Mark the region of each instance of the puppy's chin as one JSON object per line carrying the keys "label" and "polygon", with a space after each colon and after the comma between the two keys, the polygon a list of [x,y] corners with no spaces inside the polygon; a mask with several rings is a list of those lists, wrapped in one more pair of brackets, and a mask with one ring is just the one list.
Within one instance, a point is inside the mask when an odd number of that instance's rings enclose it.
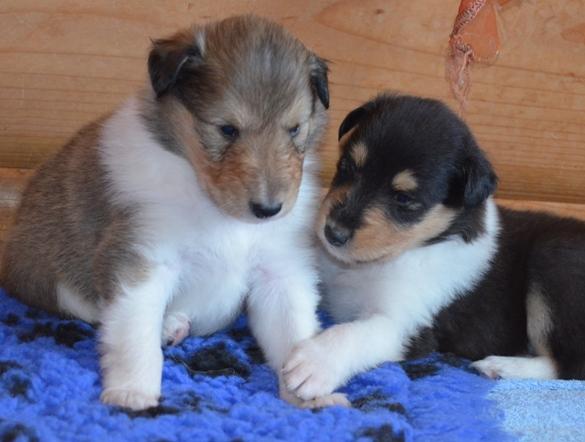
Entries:
{"label": "puppy's chin", "polygon": [[362,226],[354,231],[351,239],[340,247],[332,246],[325,237],[324,230],[326,216],[321,216],[321,222],[318,231],[318,235],[329,254],[339,261],[349,264],[360,264],[393,260],[407,252],[422,246],[428,241],[444,232],[448,229],[455,217],[456,211],[441,204],[438,204],[432,208],[417,222],[409,225],[401,225],[390,219],[384,211],[375,207],[364,211]]}
{"label": "puppy's chin", "polygon": [[352,266],[365,265],[375,263],[386,262],[396,258],[407,250],[385,250],[381,251],[373,250],[369,250],[367,254],[361,253],[357,253],[352,249],[351,242],[347,245],[339,247],[333,246],[326,239],[322,233],[318,235],[322,246],[329,255],[337,261],[348,266]]}

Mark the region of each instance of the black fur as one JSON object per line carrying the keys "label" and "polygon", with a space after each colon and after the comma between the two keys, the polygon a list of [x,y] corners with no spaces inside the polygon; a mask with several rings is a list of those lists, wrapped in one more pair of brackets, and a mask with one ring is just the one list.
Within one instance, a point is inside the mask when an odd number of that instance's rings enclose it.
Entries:
{"label": "black fur", "polygon": [[315,96],[319,98],[325,109],[329,109],[330,100],[328,82],[328,67],[326,62],[321,58],[314,56],[314,61],[310,76],[312,90]]}
{"label": "black fur", "polygon": [[357,108],[353,110],[345,117],[340,126],[338,132],[338,140],[340,139],[348,132],[354,127],[367,115],[368,109],[366,105]]}
{"label": "black fur", "polygon": [[[383,207],[389,219],[398,224],[411,225],[416,224],[431,207],[441,204],[455,211],[456,215],[448,228],[437,236],[426,241],[422,248],[457,236],[470,244],[485,232],[486,199],[495,192],[497,178],[490,163],[479,147],[466,124],[444,105],[438,101],[407,96],[382,95],[351,112],[342,123],[339,132],[340,137],[355,127],[343,150],[332,187],[350,185],[350,190],[345,200],[332,209],[330,214],[338,224],[352,230],[359,229],[362,215],[369,206]],[[426,327],[409,340],[407,357],[419,357],[434,351],[447,352],[473,360],[482,359],[490,355],[521,355],[529,353],[535,346],[528,337],[527,298],[533,287],[538,287],[550,316],[551,328],[545,339],[545,346],[555,361],[559,378],[585,379],[585,238],[585,222],[541,213],[515,211],[499,207],[500,229],[497,251],[486,274],[471,291],[463,293],[437,314],[431,327]],[[418,206],[405,212],[398,209],[389,183],[396,174],[406,169],[413,171],[419,186],[410,193]],[[367,147],[365,164],[356,165],[351,158],[351,146],[359,142]]]}
{"label": "black fur", "polygon": [[585,349],[582,344],[585,334],[585,235],[585,223],[577,220],[557,217],[542,213],[519,212],[500,208],[501,226],[499,248],[490,270],[475,290],[442,310],[437,317],[433,330],[438,351],[450,351],[470,359],[480,359],[490,354],[505,355],[526,354],[529,350],[527,331],[526,298],[529,288],[537,283],[546,299],[546,303],[551,312],[552,330],[548,337],[548,345],[560,371],[558,377],[572,379],[585,379]]}
{"label": "black fur", "polygon": [[[358,167],[352,158],[350,148],[345,149],[339,161],[337,173],[332,183],[333,187],[351,184],[352,190],[345,202],[334,209],[332,214],[338,225],[354,230],[360,227],[365,209],[374,206],[382,207],[394,221],[406,225],[416,223],[436,204],[441,203],[449,207],[475,209],[461,212],[448,235],[457,234],[469,241],[482,231],[483,209],[481,203],[496,189],[497,177],[466,125],[451,111],[439,101],[408,96],[382,95],[349,113],[341,124],[339,131],[339,138],[355,127],[346,146],[361,142],[367,146],[368,154],[365,164]],[[414,172],[418,181],[418,188],[409,193],[415,202],[406,210],[395,202],[396,192],[391,185],[392,177],[406,169]],[[425,128],[424,133],[419,130],[420,126]]]}

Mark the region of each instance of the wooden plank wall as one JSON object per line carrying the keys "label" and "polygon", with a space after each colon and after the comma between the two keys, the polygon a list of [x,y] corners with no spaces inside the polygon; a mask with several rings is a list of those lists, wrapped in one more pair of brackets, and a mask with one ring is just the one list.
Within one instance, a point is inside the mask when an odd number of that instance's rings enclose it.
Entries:
{"label": "wooden plank wall", "polygon": [[[330,179],[337,153],[335,134],[340,121],[349,110],[385,88],[445,99],[453,105],[443,73],[448,38],[459,0],[201,0],[129,1],[3,0],[0,6],[0,168],[25,169],[25,171],[0,172],[0,198],[13,202],[19,179],[68,139],[79,127],[112,108],[144,83],[146,76],[145,61],[150,37],[161,37],[193,22],[215,19],[238,13],[254,12],[279,21],[323,57],[331,60],[331,126],[323,146],[324,180]],[[499,13],[504,25],[503,49],[495,65],[474,69],[471,99],[465,116],[495,164],[501,178],[499,197],[530,205],[530,201],[552,202],[552,208],[567,207],[570,213],[581,213],[580,204],[585,202],[585,0],[511,0]]]}

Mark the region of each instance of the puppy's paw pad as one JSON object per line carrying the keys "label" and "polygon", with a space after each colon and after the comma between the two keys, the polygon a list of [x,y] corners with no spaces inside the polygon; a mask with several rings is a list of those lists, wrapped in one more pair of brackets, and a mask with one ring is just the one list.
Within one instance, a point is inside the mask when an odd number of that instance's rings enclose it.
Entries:
{"label": "puppy's paw pad", "polygon": [[324,349],[312,340],[308,340],[303,342],[293,349],[289,358],[284,367],[282,375],[286,388],[301,399],[307,401],[320,397],[330,396],[332,392],[338,385],[340,380],[337,375],[332,365],[327,359],[326,355],[328,350]]}
{"label": "puppy's paw pad", "polygon": [[101,393],[100,399],[104,404],[122,407],[137,411],[143,410],[158,405],[158,395],[150,394],[132,390],[116,389],[108,389]]}
{"label": "puppy's paw pad", "polygon": [[162,340],[164,345],[169,345],[173,346],[177,345],[190,335],[191,321],[184,313],[176,313],[174,314],[170,314],[165,317],[163,328],[163,335]]}

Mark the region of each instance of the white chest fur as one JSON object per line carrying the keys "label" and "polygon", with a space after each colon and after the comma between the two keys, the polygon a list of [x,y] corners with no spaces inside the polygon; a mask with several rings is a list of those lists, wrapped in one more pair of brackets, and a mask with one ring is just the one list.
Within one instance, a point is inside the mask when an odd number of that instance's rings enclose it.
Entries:
{"label": "white chest fur", "polygon": [[[175,308],[190,316],[195,334],[208,334],[226,325],[238,311],[244,297],[249,289],[254,271],[276,255],[285,252],[293,256],[305,247],[303,237],[309,236],[315,200],[315,189],[310,172],[304,175],[297,203],[291,213],[278,220],[257,224],[241,222],[226,215],[214,206],[199,185],[193,169],[186,160],[164,149],[145,128],[139,113],[139,102],[132,98],[105,127],[101,147],[102,159],[113,185],[115,202],[139,208],[139,220],[137,246],[144,257],[151,262],[167,266],[176,272],[179,280],[171,309]],[[305,168],[311,168],[310,159]]]}
{"label": "white chest fur", "polygon": [[[201,188],[192,166],[187,160],[164,149],[146,128],[140,114],[140,100],[131,99],[105,123],[99,147],[102,163],[110,182],[112,203],[135,209],[132,246],[148,265],[148,270],[140,282],[121,280],[113,301],[101,313],[101,345],[106,350],[101,360],[104,373],[104,401],[110,403],[134,403],[141,408],[155,404],[159,394],[162,364],[161,335],[164,341],[178,342],[189,333],[204,335],[221,329],[238,313],[245,299],[251,328],[272,368],[279,370],[294,344],[314,335],[319,328],[315,311],[318,301],[316,269],[309,241],[317,195],[310,169],[312,165],[311,158],[306,158],[299,194],[294,209],[279,219],[257,224],[242,222],[221,212]],[[139,397],[125,397],[127,391],[139,392]]]}
{"label": "white chest fur", "polygon": [[440,309],[471,290],[477,284],[488,269],[497,248],[498,224],[497,208],[491,199],[487,202],[485,222],[486,232],[470,244],[458,239],[453,239],[407,252],[391,262],[351,267],[344,267],[324,256],[322,262],[322,277],[325,287],[325,304],[340,323],[329,328],[314,338],[300,344],[291,354],[284,368],[286,384],[301,397],[327,393],[343,383],[353,375],[386,361],[396,361],[404,358],[404,348],[410,338],[421,327],[431,324],[434,316]]}
{"label": "white chest fur", "polygon": [[489,268],[491,260],[497,248],[497,238],[499,227],[497,207],[491,199],[487,202],[486,215],[486,232],[479,238],[471,243],[466,243],[458,238],[410,251],[390,262],[352,267],[344,267],[327,257],[322,257],[323,278],[325,287],[325,305],[331,312],[337,321],[343,322],[366,318],[372,315],[381,314],[389,318],[394,325],[393,331],[399,334],[397,341],[402,341],[412,335],[419,327],[430,324],[435,314],[443,307],[449,304],[456,296],[461,295],[473,288]]}

